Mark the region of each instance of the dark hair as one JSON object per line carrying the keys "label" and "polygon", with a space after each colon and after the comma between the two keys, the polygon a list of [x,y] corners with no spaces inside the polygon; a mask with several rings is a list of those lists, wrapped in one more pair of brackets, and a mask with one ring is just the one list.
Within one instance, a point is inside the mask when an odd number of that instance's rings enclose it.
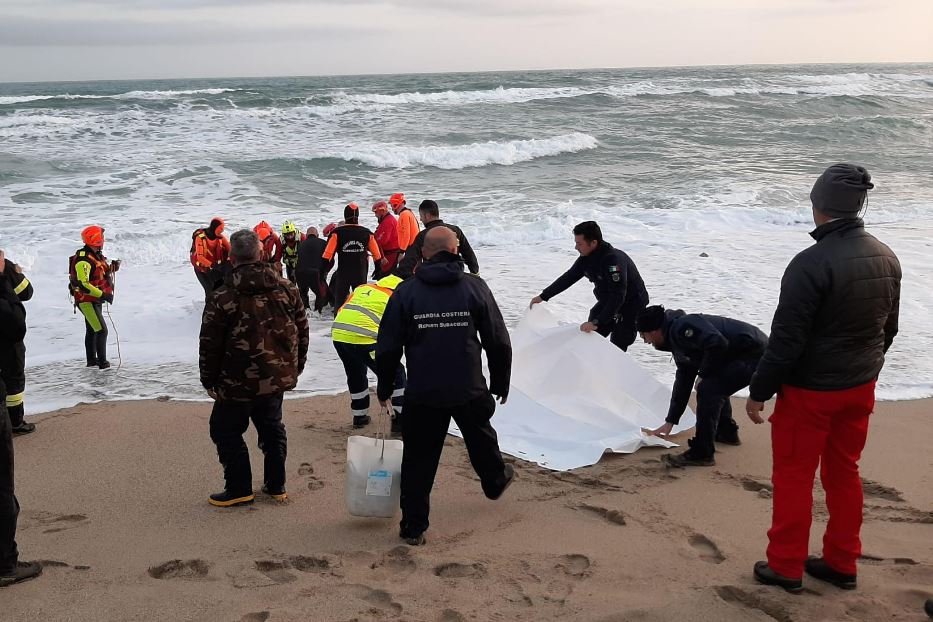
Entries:
{"label": "dark hair", "polygon": [[418,207],[419,211],[431,216],[435,217],[439,217],[439,210],[438,206],[436,202],[432,200],[423,200]]}
{"label": "dark hair", "polygon": [[573,228],[573,234],[583,236],[586,241],[589,242],[596,241],[601,243],[603,239],[600,227],[595,221],[586,221],[578,224]]}
{"label": "dark hair", "polygon": [[650,332],[659,329],[663,324],[665,317],[665,308],[661,305],[653,305],[642,309],[637,315],[635,320],[637,332]]}

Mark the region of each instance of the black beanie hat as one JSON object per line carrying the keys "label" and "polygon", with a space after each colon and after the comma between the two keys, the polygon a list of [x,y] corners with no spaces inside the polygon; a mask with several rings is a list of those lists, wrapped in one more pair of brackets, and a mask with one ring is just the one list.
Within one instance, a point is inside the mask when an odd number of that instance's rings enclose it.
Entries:
{"label": "black beanie hat", "polygon": [[645,308],[638,313],[636,317],[636,328],[638,332],[650,332],[659,329],[663,324],[665,317],[665,308],[661,305],[653,305]]}
{"label": "black beanie hat", "polygon": [[816,181],[811,191],[810,196],[813,207],[830,218],[853,218],[857,216],[864,204],[867,195],[867,191],[875,186],[871,181],[871,176],[864,167],[841,163],[828,167]]}
{"label": "black beanie hat", "polygon": [[359,210],[358,206],[354,203],[350,203],[345,207],[344,212],[344,218],[347,223],[354,224],[358,222]]}

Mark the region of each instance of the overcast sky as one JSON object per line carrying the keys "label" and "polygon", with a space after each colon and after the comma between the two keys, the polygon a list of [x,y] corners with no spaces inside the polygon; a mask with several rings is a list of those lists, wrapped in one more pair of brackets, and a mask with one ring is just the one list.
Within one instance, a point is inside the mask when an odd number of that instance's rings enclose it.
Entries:
{"label": "overcast sky", "polygon": [[725,64],[933,61],[933,0],[0,0],[0,81],[21,81],[298,75]]}

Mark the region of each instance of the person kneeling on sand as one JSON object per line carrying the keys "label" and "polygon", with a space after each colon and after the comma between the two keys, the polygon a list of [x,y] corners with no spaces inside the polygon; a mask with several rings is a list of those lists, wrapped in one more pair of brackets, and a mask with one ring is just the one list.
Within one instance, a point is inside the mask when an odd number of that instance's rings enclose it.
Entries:
{"label": "person kneeling on sand", "polygon": [[[411,279],[399,285],[388,303],[380,323],[376,346],[377,394],[382,406],[388,410],[396,385],[397,371],[404,351],[407,363],[409,382],[405,391],[405,409],[402,421],[403,449],[400,502],[402,513],[400,536],[410,545],[423,544],[428,526],[430,495],[451,418],[456,422],[463,436],[473,468],[479,476],[486,498],[498,500],[513,480],[513,467],[504,463],[498,444],[497,435],[490,422],[495,410],[495,394],[504,405],[509,391],[512,353],[509,336],[500,311],[486,283],[477,276],[464,273],[463,261],[457,253],[457,236],[447,227],[435,227],[426,233],[422,251],[425,261]],[[488,389],[482,367],[482,349],[487,353],[490,381]]]}
{"label": "person kneeling on sand", "polygon": [[224,469],[225,491],[210,495],[209,501],[212,505],[224,507],[250,503],[254,500],[249,455],[243,436],[251,419],[256,427],[260,448],[264,455],[264,484],[261,491],[280,501],[286,499],[285,483],[286,435],[282,417],[283,392],[295,387],[305,364],[309,341],[308,325],[303,302],[296,286],[281,276],[273,264],[261,261],[261,247],[258,235],[254,231],[240,230],[231,236],[231,261],[234,267],[222,286],[208,297],[203,314],[200,338],[200,379],[211,398],[215,399],[210,421],[210,435],[217,448],[219,459]]}
{"label": "person kneeling on sand", "polygon": [[669,435],[686,408],[695,381],[697,394],[697,420],[695,437],[688,441],[690,448],[683,453],[663,455],[664,461],[673,467],[700,466],[714,466],[715,442],[731,445],[739,445],[738,427],[732,416],[730,396],[748,385],[767,343],[767,336],[755,326],[731,318],[702,314],[686,314],[680,310],[665,310],[663,306],[655,305],[643,309],[636,318],[636,327],[644,341],[658,350],[672,353],[677,369],[668,413],[664,424],[649,433],[662,437]]}

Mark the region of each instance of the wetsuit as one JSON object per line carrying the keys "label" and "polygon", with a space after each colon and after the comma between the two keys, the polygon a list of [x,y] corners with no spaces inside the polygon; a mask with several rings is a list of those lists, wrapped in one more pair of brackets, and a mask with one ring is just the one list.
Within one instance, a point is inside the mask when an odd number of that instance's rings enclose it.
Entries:
{"label": "wetsuit", "polygon": [[85,319],[86,328],[85,343],[87,366],[109,367],[106,354],[108,330],[102,312],[102,303],[113,301],[113,290],[110,264],[101,252],[86,246],[76,252],[74,259],[72,291],[77,308],[81,311]]}
{"label": "wetsuit", "polygon": [[382,260],[382,254],[376,241],[369,229],[357,224],[345,224],[335,229],[328,240],[322,258],[329,262],[335,259],[337,264],[334,297],[335,310],[341,306],[353,288],[367,282],[369,260],[367,254],[371,254],[375,262]]}
{"label": "wetsuit", "polygon": [[472,274],[479,274],[479,265],[475,254],[467,238],[459,227],[445,223],[439,218],[426,224],[425,229],[418,233],[414,240],[407,249],[395,272],[399,276],[406,279],[411,277],[422,261],[421,253],[426,233],[431,229],[438,226],[445,226],[454,232],[458,241],[458,252],[466,266]]}
{"label": "wetsuit", "polygon": [[590,309],[588,321],[596,325],[597,333],[605,337],[609,336],[612,343],[624,351],[635,341],[635,316],[648,305],[649,297],[643,281],[634,263],[626,253],[613,247],[604,241],[589,255],[579,257],[567,272],[563,274],[541,293],[540,297],[546,301],[566,290],[584,277],[594,284],[593,292],[598,302]]}
{"label": "wetsuit", "polygon": [[286,276],[293,284],[297,284],[296,273],[296,269],[298,258],[298,249],[301,242],[296,236],[290,240],[284,236],[281,239],[282,247],[281,254],[282,262],[285,268]]}
{"label": "wetsuit", "polygon": [[298,289],[306,309],[310,308],[309,289],[314,295],[315,301],[314,310],[320,312],[326,303],[326,294],[322,285],[321,270],[323,261],[322,256],[327,242],[316,236],[309,236],[298,245],[297,254],[296,276]]}
{"label": "wetsuit", "polygon": [[[4,333],[0,338],[0,379],[6,388],[5,404],[14,434],[34,430],[33,424],[24,424],[25,368],[25,347],[23,338],[14,339]],[[15,263],[5,259],[4,265],[0,265],[0,296],[5,301],[1,304],[9,306],[25,319],[25,309],[23,302],[30,300],[33,294],[32,285]]]}

